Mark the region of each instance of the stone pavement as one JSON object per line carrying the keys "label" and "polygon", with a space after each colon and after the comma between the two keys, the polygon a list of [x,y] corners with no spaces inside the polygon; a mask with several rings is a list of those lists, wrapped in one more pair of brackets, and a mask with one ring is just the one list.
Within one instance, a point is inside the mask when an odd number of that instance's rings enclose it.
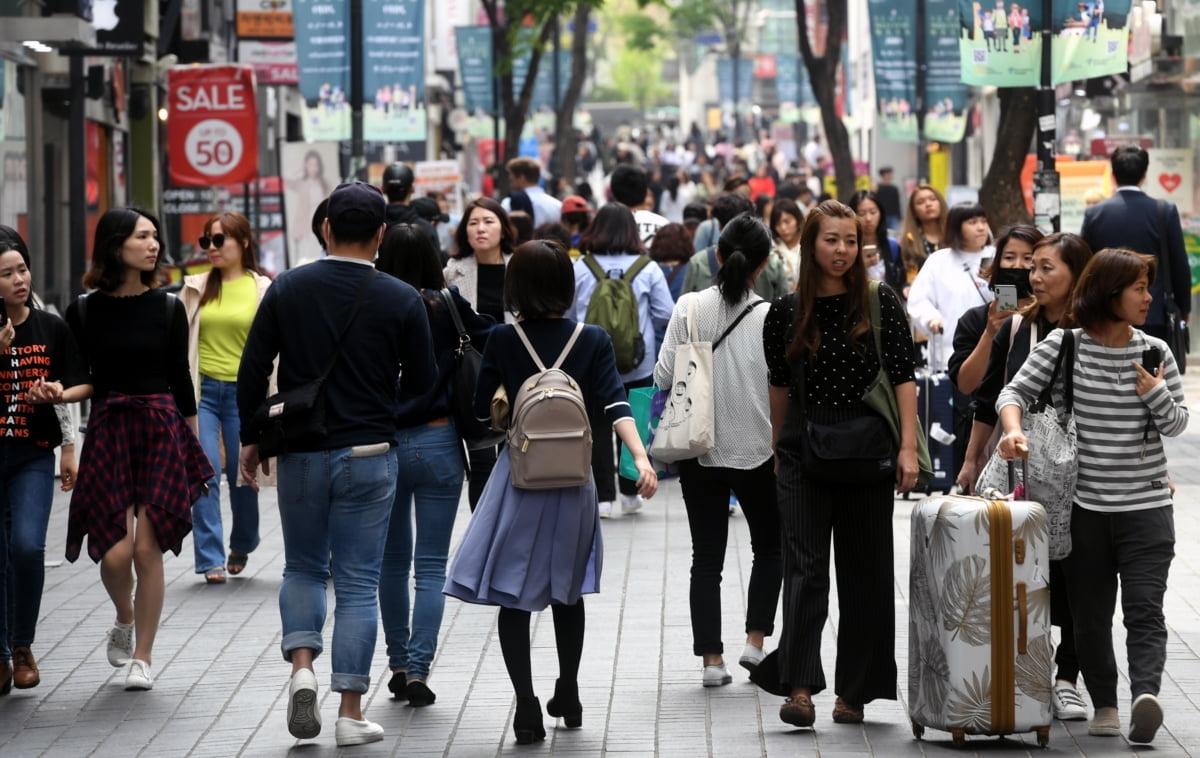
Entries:
{"label": "stone pavement", "polygon": [[[514,702],[497,643],[495,610],[448,600],[439,651],[429,682],[438,695],[437,704],[419,710],[390,700],[381,631],[375,661],[376,678],[364,703],[368,717],[386,727],[384,742],[344,750],[347,755],[472,757],[502,755],[639,756],[957,756],[967,754],[1129,756],[1200,756],[1200,587],[1200,421],[1168,446],[1177,492],[1177,551],[1166,602],[1170,650],[1161,694],[1167,717],[1153,748],[1135,752],[1124,740],[1087,737],[1085,721],[1054,725],[1047,753],[1028,735],[970,739],[967,750],[952,749],[949,734],[928,730],[923,741],[914,741],[903,701],[870,703],[865,726],[834,725],[829,717],[834,693],[819,695],[816,730],[794,730],[777,719],[780,699],[759,691],[734,664],[734,684],[709,690],[700,686],[700,661],[692,655],[687,596],[690,542],[678,484],[668,482],[642,513],[603,522],[606,553],[601,594],[587,597],[588,628],[580,680],[585,727],[572,731],[557,729],[548,717],[546,743],[517,748],[510,728]],[[212,587],[192,573],[191,545],[165,561],[167,589],[163,621],[155,647],[155,688],[146,692],[124,692],[124,672],[108,666],[103,645],[113,614],[95,566],[85,557],[75,564],[62,563],[67,499],[57,496],[49,536],[47,581],[35,651],[41,664],[42,685],[0,698],[0,756],[230,756],[333,755],[337,696],[328,692],[329,656],[317,659],[325,728],[318,740],[297,742],[287,733],[285,691],[289,668],[279,654],[280,626],[276,597],[282,569],[282,546],[274,490],[265,490],[261,500],[263,541],[244,574]],[[739,655],[750,556],[744,518],[734,516],[723,592],[724,636],[730,661]],[[895,502],[897,654],[902,699],[907,689],[907,574],[909,501]],[[533,631],[535,684],[543,702],[552,694],[557,668],[549,613],[535,617]],[[822,652],[831,678],[837,605],[835,594]],[[1186,381],[1196,416],[1200,416],[1200,374]],[[463,500],[456,529],[456,543],[470,515]],[[1121,652],[1124,632],[1118,621],[1114,631]],[[1128,703],[1127,681],[1122,680],[1121,702]]]}

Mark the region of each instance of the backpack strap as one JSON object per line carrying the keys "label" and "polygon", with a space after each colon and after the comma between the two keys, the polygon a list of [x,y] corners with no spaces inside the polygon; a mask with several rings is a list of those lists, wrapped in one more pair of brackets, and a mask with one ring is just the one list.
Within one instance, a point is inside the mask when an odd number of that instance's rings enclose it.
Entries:
{"label": "backpack strap", "polygon": [[557,358],[551,368],[558,369],[565,360],[579,337],[584,327],[584,322],[578,322],[571,336]]}
{"label": "backpack strap", "polygon": [[[515,322],[514,326],[517,334],[538,369],[543,372],[548,370],[529,340],[519,322]],[[558,369],[564,361],[576,342],[584,327],[584,322],[578,322],[572,334],[551,368]]]}
{"label": "backpack strap", "polygon": [[710,270],[710,274],[714,279],[720,268],[720,265],[717,259],[716,252],[716,245],[710,245],[706,251],[708,261]]}
{"label": "backpack strap", "polygon": [[603,270],[593,254],[588,253],[582,256],[582,259],[585,265],[598,281],[602,281],[606,276],[606,272]]}
{"label": "backpack strap", "polygon": [[622,280],[630,284],[641,271],[646,266],[651,262],[650,258],[643,254],[626,270],[622,276]]}

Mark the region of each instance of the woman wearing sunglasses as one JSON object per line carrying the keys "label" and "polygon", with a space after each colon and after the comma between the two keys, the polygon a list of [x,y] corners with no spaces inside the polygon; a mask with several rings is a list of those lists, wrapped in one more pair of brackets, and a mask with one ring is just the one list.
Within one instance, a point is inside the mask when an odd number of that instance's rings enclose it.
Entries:
{"label": "woman wearing sunglasses", "polygon": [[[180,295],[186,309],[189,329],[189,363],[197,398],[200,441],[215,471],[208,490],[193,506],[193,536],[196,574],[203,574],[209,584],[226,582],[226,573],[237,575],[245,569],[249,554],[259,545],[259,517],[257,492],[239,481],[237,462],[239,451],[239,420],[236,399],[236,378],[247,333],[263,295],[272,282],[258,271],[256,249],[248,219],[237,212],[224,212],[209,218],[198,244],[213,266],[209,272],[185,277]],[[221,473],[220,444],[224,445],[232,517],[228,561],[224,553],[219,488]]]}

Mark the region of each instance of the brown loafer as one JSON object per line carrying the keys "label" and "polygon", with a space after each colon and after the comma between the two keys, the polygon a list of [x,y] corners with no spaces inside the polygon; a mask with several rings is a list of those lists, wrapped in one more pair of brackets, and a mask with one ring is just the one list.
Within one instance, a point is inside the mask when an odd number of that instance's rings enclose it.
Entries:
{"label": "brown loafer", "polygon": [[23,646],[12,649],[13,669],[13,685],[18,689],[28,689],[37,686],[40,682],[40,674],[32,652],[28,646]]}
{"label": "brown loafer", "polygon": [[809,695],[798,695],[787,698],[780,708],[779,717],[784,722],[799,727],[811,727],[815,722],[815,708]]}
{"label": "brown loafer", "polygon": [[864,718],[864,712],[862,707],[856,707],[846,702],[840,696],[836,700],[832,715],[833,721],[842,724],[858,724],[863,722]]}

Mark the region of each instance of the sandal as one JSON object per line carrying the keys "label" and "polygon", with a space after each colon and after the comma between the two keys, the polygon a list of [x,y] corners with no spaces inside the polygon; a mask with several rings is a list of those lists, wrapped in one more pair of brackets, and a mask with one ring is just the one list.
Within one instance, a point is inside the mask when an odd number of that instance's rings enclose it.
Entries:
{"label": "sandal", "polygon": [[230,575],[237,575],[243,572],[248,561],[248,554],[236,552],[230,552],[227,562],[227,568]]}
{"label": "sandal", "polygon": [[216,584],[225,583],[227,578],[225,569],[221,567],[214,567],[205,572],[205,579],[208,584]]}

